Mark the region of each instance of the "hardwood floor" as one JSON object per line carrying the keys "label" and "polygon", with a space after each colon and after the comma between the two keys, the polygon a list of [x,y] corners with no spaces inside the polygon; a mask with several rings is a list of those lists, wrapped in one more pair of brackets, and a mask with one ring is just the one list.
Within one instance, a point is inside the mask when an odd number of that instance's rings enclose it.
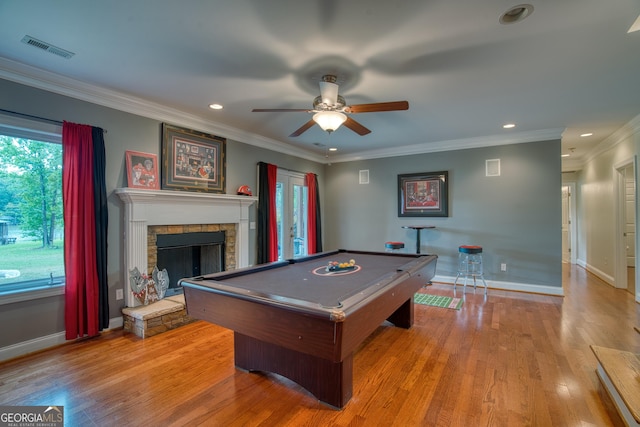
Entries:
{"label": "hardwood floor", "polygon": [[[120,331],[105,332],[101,337],[70,344],[0,364],[0,405],[63,405],[67,426],[379,426],[611,426],[621,422],[607,407],[595,372],[596,360],[588,345],[593,344],[640,353],[640,335],[636,331],[640,309],[628,292],[613,288],[578,267],[564,266],[565,298],[491,290],[485,302],[481,291],[468,291],[462,309],[454,310],[417,305],[415,326],[408,331],[383,324],[363,344],[354,356],[354,387],[352,399],[341,412],[325,406],[296,384],[275,375],[238,371],[233,366],[232,332],[200,321],[145,340]],[[435,284],[426,289],[431,293],[452,295],[451,285]]]}

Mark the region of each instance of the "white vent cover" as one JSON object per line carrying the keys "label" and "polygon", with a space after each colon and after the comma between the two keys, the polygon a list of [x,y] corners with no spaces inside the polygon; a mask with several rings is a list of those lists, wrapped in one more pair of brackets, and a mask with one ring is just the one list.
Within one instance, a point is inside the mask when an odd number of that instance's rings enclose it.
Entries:
{"label": "white vent cover", "polygon": [[490,160],[486,160],[486,176],[489,177],[501,176],[500,163],[500,159],[488,159]]}
{"label": "white vent cover", "polygon": [[75,55],[75,53],[68,51],[45,42],[32,37],[33,36],[26,35],[20,40],[24,43],[40,49],[53,54],[60,56],[66,59],[69,59]]}
{"label": "white vent cover", "polygon": [[360,170],[359,173],[359,184],[369,184],[369,170]]}

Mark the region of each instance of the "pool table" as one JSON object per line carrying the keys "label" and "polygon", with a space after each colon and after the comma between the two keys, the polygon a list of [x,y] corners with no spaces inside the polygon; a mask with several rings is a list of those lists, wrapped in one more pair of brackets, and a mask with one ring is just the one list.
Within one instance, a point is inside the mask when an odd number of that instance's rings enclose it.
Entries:
{"label": "pool table", "polygon": [[[322,402],[340,409],[352,398],[353,355],[356,349],[370,334],[386,320],[399,327],[408,328],[413,324],[413,294],[435,276],[437,255],[427,255],[338,250],[295,259],[180,280],[184,291],[187,313],[192,317],[216,324],[234,331],[234,354],[236,367],[245,370],[277,373],[294,381],[309,391]],[[336,271],[326,268],[332,263],[350,264]]]}

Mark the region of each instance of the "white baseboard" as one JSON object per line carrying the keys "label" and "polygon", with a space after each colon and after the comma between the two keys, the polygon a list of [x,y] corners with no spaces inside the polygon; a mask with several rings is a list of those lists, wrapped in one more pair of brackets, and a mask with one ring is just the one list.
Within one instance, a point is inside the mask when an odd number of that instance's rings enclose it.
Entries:
{"label": "white baseboard", "polygon": [[577,260],[577,264],[582,267],[589,272],[597,276],[611,286],[615,287],[615,278],[609,274],[605,273],[591,265],[587,263],[583,260]]}
{"label": "white baseboard", "polygon": [[30,353],[58,345],[62,344],[66,342],[64,331],[15,344],[6,347],[0,348],[0,361],[3,361]]}
{"label": "white baseboard", "polygon": [[587,264],[588,265],[584,268],[588,271],[597,276],[604,281],[610,285],[615,287],[615,279],[611,275],[607,274],[591,265]]}
{"label": "white baseboard", "polygon": [[[562,286],[557,287],[522,283],[488,280],[485,278],[486,283],[490,289],[499,289],[503,290],[523,292],[539,294],[559,296],[564,296],[564,292]],[[452,276],[444,276],[436,275],[431,281],[453,284],[456,278]],[[462,286],[460,280],[457,285]],[[467,285],[469,287],[469,281]]]}
{"label": "white baseboard", "polygon": [[[65,338],[65,331],[60,332],[26,341],[0,348],[0,361],[3,361],[59,345],[68,342]],[[108,329],[105,330],[115,329],[123,326],[123,318],[120,317],[110,319]]]}
{"label": "white baseboard", "polygon": [[115,329],[123,327],[124,323],[123,322],[123,317],[121,316],[116,318],[111,318],[109,323],[108,330]]}

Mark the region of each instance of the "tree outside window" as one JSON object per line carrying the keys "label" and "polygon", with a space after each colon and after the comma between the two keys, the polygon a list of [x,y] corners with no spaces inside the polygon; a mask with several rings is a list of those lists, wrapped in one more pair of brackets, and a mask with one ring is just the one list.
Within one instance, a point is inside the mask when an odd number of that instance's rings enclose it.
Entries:
{"label": "tree outside window", "polygon": [[58,143],[46,142],[7,135],[0,135],[0,223],[5,223],[6,227],[0,227],[0,233],[5,233],[5,238],[0,234],[0,294],[59,284],[64,280],[63,243],[62,162],[62,146]]}

